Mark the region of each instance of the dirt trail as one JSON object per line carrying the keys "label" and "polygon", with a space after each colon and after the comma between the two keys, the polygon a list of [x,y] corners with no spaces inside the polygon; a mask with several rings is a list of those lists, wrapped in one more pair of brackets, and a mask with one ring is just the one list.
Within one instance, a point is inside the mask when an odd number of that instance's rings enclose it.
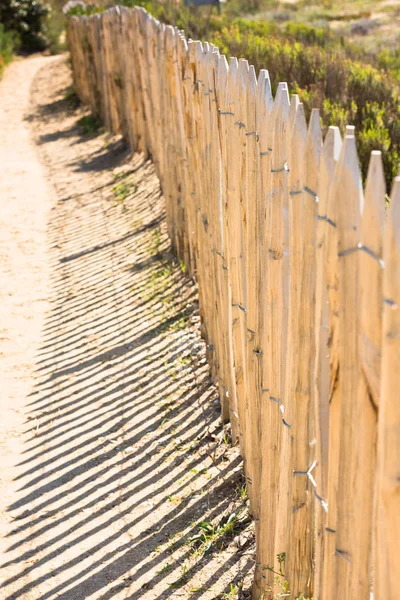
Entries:
{"label": "dirt trail", "polygon": [[[151,165],[138,156],[130,156],[122,140],[100,131],[89,117],[83,123],[87,132],[76,123],[86,112],[74,106],[69,92],[70,78],[65,59],[40,57],[11,64],[0,86],[0,203],[0,281],[1,465],[0,511],[3,560],[0,597],[5,600],[161,599],[172,598],[224,598],[242,586],[245,598],[253,564],[253,536],[243,495],[240,460],[236,450],[225,443],[227,433],[221,426],[216,392],[209,378],[199,327],[195,287],[170,254],[158,181]],[[227,518],[235,524],[233,535]]]}
{"label": "dirt trail", "polygon": [[41,57],[15,63],[7,70],[0,84],[0,316],[0,420],[0,512],[0,551],[4,552],[7,544],[5,537],[10,519],[7,513],[7,506],[15,496],[17,485],[13,480],[16,473],[16,465],[22,450],[21,432],[24,428],[24,400],[32,390],[33,362],[38,345],[45,311],[47,306],[49,268],[46,251],[46,229],[52,194],[32,141],[29,125],[25,120],[31,83],[36,73],[49,60]]}

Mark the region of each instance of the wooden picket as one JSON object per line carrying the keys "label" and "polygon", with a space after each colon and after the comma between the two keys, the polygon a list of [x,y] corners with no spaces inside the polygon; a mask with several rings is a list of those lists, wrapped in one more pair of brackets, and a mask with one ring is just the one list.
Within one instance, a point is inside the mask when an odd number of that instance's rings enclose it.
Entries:
{"label": "wooden picket", "polygon": [[[219,388],[223,421],[231,422],[232,440],[240,446],[256,534],[256,561],[253,600],[281,596],[283,580],[287,580],[290,598],[302,597],[323,600],[369,600],[372,589],[376,600],[394,600],[397,596],[396,566],[400,540],[399,448],[400,420],[398,393],[400,386],[400,178],[395,179],[387,222],[385,218],[385,187],[380,152],[372,152],[364,194],[360,175],[354,128],[348,125],[343,144],[337,127],[330,127],[323,141],[318,110],[313,110],[308,124],[298,96],[289,97],[287,83],[280,82],[274,99],[267,70],[256,73],[244,58],[228,60],[211,43],[187,40],[182,32],[158,22],[142,8],[113,7],[101,14],[69,19],[68,36],[76,92],[111,132],[123,134],[132,149],[152,158],[162,187],[172,248],[198,283],[201,320],[211,371]],[[276,579],[278,556],[285,575]]]}
{"label": "wooden picket", "polygon": [[383,317],[382,355],[378,439],[378,462],[376,522],[376,544],[374,556],[375,592],[377,600],[392,599],[398,595],[397,568],[400,530],[399,493],[399,472],[398,467],[400,456],[399,438],[400,424],[400,406],[398,395],[400,380],[399,360],[400,352],[400,242],[400,176],[394,180],[388,220],[385,232],[384,250],[383,303],[384,308]]}
{"label": "wooden picket", "polygon": [[[324,553],[333,554],[332,544],[328,550],[325,545],[334,541],[328,534],[329,526],[328,516],[334,513],[334,509],[327,511],[326,499],[336,495],[337,475],[334,461],[329,461],[329,457],[334,456],[336,439],[335,430],[329,427],[335,424],[337,399],[336,388],[337,373],[336,346],[337,319],[334,313],[336,293],[336,224],[329,216],[334,207],[333,201],[329,202],[333,178],[341,147],[341,140],[339,128],[331,126],[325,138],[320,161],[318,193],[318,207],[316,241],[315,334],[316,349],[314,367],[314,388],[313,392],[316,442],[316,459],[319,467],[315,475],[317,490],[315,494],[316,541],[315,558],[316,563],[327,566],[327,562],[324,562]],[[324,573],[322,569],[315,578],[314,595],[318,598],[326,597],[322,594]]]}

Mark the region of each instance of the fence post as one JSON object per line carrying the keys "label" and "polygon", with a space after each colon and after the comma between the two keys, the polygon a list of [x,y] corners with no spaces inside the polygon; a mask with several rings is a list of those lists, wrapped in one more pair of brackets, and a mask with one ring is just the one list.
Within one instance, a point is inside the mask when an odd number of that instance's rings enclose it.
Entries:
{"label": "fence post", "polygon": [[[336,224],[332,219],[328,204],[333,178],[341,147],[341,139],[338,127],[331,126],[325,138],[321,154],[318,191],[318,207],[316,241],[316,282],[315,331],[316,347],[314,367],[314,411],[315,417],[317,470],[315,476],[317,487],[315,495],[315,520],[316,536],[315,559],[315,577],[314,598],[324,598],[322,584],[325,541],[327,535],[328,517],[328,502],[330,479],[328,475],[329,463],[329,442],[331,382],[330,355],[334,357],[336,349],[330,346],[330,331],[336,319],[330,309],[328,289],[328,264],[331,268],[331,281],[336,278],[337,244],[330,241],[336,239]],[[332,371],[333,381],[336,377],[336,371]],[[330,256],[327,248],[331,250]],[[337,478],[332,475],[335,482]]]}
{"label": "fence post", "polygon": [[235,93],[238,73],[238,60],[234,57],[230,57],[229,68],[226,85],[226,93],[225,106],[220,113],[220,118],[224,128],[226,153],[225,183],[226,191],[223,229],[226,242],[225,251],[224,270],[228,280],[228,307],[229,313],[228,322],[230,329],[229,334],[229,350],[232,364],[231,371],[232,383],[231,387],[232,393],[229,400],[232,428],[232,435],[234,442],[239,442],[243,459],[245,460],[243,432],[245,428],[245,423],[239,420],[238,396],[242,391],[237,389],[237,370],[240,363],[240,350],[237,346],[237,339],[234,335],[234,318],[236,318],[236,311],[233,305],[233,298],[235,294],[236,278],[233,269],[233,265],[236,258],[236,253],[233,212],[236,175],[236,170],[233,163],[233,149],[234,123],[236,119]]}
{"label": "fence post", "polygon": [[243,95],[246,89],[245,84],[248,68],[248,62],[240,60],[237,66],[237,70],[233,67],[234,61],[231,61],[230,70],[231,77],[228,78],[228,98],[233,114],[229,121],[228,143],[229,147],[229,168],[227,194],[228,212],[227,218],[228,224],[229,250],[229,266],[232,300],[232,333],[235,374],[237,409],[238,418],[240,429],[240,440],[246,475],[250,478],[250,472],[251,466],[248,462],[247,444],[246,395],[247,373],[245,366],[244,339],[245,332],[244,321],[245,308],[244,303],[243,274],[243,224],[241,210],[241,178],[243,166],[241,127],[244,118],[243,113]]}
{"label": "fence post", "polygon": [[382,364],[379,412],[377,490],[377,508],[376,512],[377,532],[374,560],[374,590],[376,600],[394,600],[398,595],[398,550],[400,535],[399,471],[400,455],[399,443],[400,431],[400,405],[399,400],[400,378],[400,211],[400,177],[395,177],[390,202],[390,208],[384,238],[383,314]]}
{"label": "fence post", "polygon": [[[361,366],[367,385],[367,391],[370,401],[378,412],[380,405],[382,329],[382,300],[383,266],[382,258],[383,252],[383,233],[385,222],[385,202],[386,188],[381,153],[376,151],[371,154],[365,189],[365,201],[361,224],[361,243],[373,253],[376,258],[372,263],[371,257],[363,251],[360,256],[360,287],[361,353]],[[377,491],[375,471],[373,470],[371,477],[374,484],[374,505],[372,518],[376,516],[376,495]],[[369,525],[369,534],[372,538],[373,552],[375,551],[375,542],[376,528],[371,521]]]}
{"label": "fence post", "polygon": [[289,114],[289,97],[286,83],[279,83],[271,115],[272,147],[270,166],[270,189],[267,195],[267,220],[266,251],[268,278],[265,292],[266,300],[266,328],[268,332],[268,342],[266,348],[267,371],[269,375],[268,387],[263,389],[262,432],[262,454],[263,452],[260,498],[260,548],[257,566],[262,571],[262,591],[274,584],[274,575],[264,567],[276,567],[276,558],[275,537],[277,502],[276,493],[279,481],[279,460],[282,431],[285,427],[279,405],[282,398],[282,353],[287,349],[281,338],[283,314],[287,299],[283,298],[284,291],[283,276],[283,255],[285,247],[285,232],[284,211],[287,204],[288,184],[287,179],[288,171],[287,160],[286,131]]}
{"label": "fence post", "polygon": [[268,264],[267,255],[269,242],[267,238],[270,195],[272,130],[271,115],[273,107],[273,100],[268,70],[260,70],[257,85],[256,114],[256,129],[259,140],[257,152],[257,217],[258,221],[255,225],[257,233],[258,253],[257,270],[255,276],[258,283],[258,300],[259,304],[258,319],[258,342],[262,351],[261,359],[259,385],[259,447],[258,451],[260,460],[259,471],[260,482],[257,503],[258,514],[259,518],[255,520],[256,550],[256,565],[253,589],[253,597],[259,598],[261,594],[263,585],[263,574],[261,565],[260,546],[261,542],[260,515],[264,489],[261,479],[262,469],[262,464],[265,459],[263,448],[268,431],[264,424],[264,416],[266,397],[266,389],[269,385],[268,362],[267,291]]}
{"label": "fence post", "polygon": [[[364,301],[363,292],[364,268],[368,276],[375,277],[379,258],[366,246],[362,245],[363,235],[361,220],[364,209],[364,200],[354,136],[347,138],[344,146],[339,185],[338,204],[339,274],[339,313],[340,333],[339,344],[340,366],[340,446],[339,469],[340,475],[337,496],[337,516],[335,552],[336,574],[334,582],[334,597],[345,600],[369,598],[370,588],[370,574],[372,503],[373,492],[367,494],[365,490],[373,490],[375,458],[376,430],[376,409],[371,399],[362,365],[361,351],[363,331],[360,313]],[[371,238],[367,243],[374,245],[373,232],[369,231]]]}
{"label": "fence post", "polygon": [[246,184],[245,195],[243,199],[243,220],[246,225],[244,244],[245,251],[246,329],[247,350],[246,365],[248,376],[247,396],[246,400],[248,419],[249,452],[248,459],[251,465],[251,472],[252,482],[251,487],[253,504],[252,510],[255,520],[259,521],[259,503],[261,468],[260,437],[260,409],[262,380],[261,375],[263,351],[260,335],[260,314],[262,310],[260,289],[261,285],[262,239],[262,220],[261,216],[262,206],[262,197],[258,194],[262,191],[258,187],[259,147],[256,113],[258,90],[254,67],[250,66],[248,74],[246,89],[245,135],[246,153]]}
{"label": "fence post", "polygon": [[[296,424],[294,420],[295,416],[296,388],[299,357],[299,318],[301,291],[301,271],[303,247],[304,210],[305,156],[307,129],[303,105],[299,103],[298,95],[293,95],[291,99],[286,136],[287,146],[289,195],[288,210],[285,226],[285,236],[288,240],[288,261],[289,273],[284,269],[283,282],[284,292],[287,296],[287,307],[288,311],[286,327],[281,332],[287,348],[281,395],[274,397],[285,425],[281,433],[279,464],[278,502],[276,516],[275,541],[275,554],[286,553],[286,559],[290,559],[288,548],[291,504],[290,489],[292,485],[293,472],[296,468],[292,461],[292,447],[295,441]],[[286,561],[285,570],[286,576],[291,575]]]}
{"label": "fence post", "polygon": [[220,330],[220,339],[222,355],[221,360],[221,370],[222,384],[220,384],[220,391],[222,414],[222,419],[231,421],[232,440],[234,444],[238,434],[237,427],[237,421],[231,409],[231,399],[235,392],[233,353],[231,338],[231,308],[227,262],[228,247],[225,228],[226,219],[227,171],[228,167],[227,160],[226,131],[225,127],[227,86],[229,68],[225,55],[218,55],[215,84],[216,92],[215,96],[217,111],[216,119],[218,128],[219,150],[218,160],[219,164],[219,182],[217,182],[219,190],[218,199],[218,212],[216,216],[219,230],[219,248],[215,251],[216,270],[219,280],[221,300],[221,311],[219,317],[221,323]]}

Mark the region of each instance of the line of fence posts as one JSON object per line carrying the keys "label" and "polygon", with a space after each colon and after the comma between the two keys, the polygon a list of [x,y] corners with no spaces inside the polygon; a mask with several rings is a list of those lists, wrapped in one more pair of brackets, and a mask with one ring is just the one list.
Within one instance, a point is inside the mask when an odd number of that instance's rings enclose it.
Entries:
{"label": "line of fence posts", "polygon": [[[219,384],[223,420],[231,421],[233,441],[240,444],[252,514],[255,521],[257,553],[253,597],[257,600],[282,592],[283,580],[287,580],[291,598],[308,597],[324,600],[368,600],[373,586],[375,600],[393,600],[398,597],[397,572],[400,536],[400,178],[395,179],[387,216],[381,154],[373,151],[364,193],[357,156],[354,128],[349,126],[342,141],[338,127],[330,127],[323,141],[318,110],[313,110],[308,125],[298,96],[289,96],[287,83],[279,83],[274,99],[267,70],[260,71],[259,77],[245,59],[225,58],[211,43],[188,40],[180,30],[160,23],[141,8],[114,7],[101,14],[70,19],[68,33],[75,87],[80,97],[114,134],[123,134],[133,150],[153,159],[166,202],[168,228],[174,250],[198,282],[201,319],[213,376]],[[285,577],[276,577],[278,554]]]}

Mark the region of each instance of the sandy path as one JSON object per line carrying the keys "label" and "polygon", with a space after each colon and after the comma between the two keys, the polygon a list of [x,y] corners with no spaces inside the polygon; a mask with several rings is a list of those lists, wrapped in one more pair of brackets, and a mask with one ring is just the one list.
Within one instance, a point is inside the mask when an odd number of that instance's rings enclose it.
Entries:
{"label": "sandy path", "polygon": [[[150,164],[129,155],[122,141],[97,130],[84,135],[77,123],[84,111],[71,107],[65,96],[71,80],[64,59],[37,58],[12,64],[0,86],[1,163],[8,175],[0,177],[1,220],[0,239],[2,274],[0,365],[2,376],[1,414],[5,417],[1,447],[3,469],[0,493],[3,562],[1,599],[7,600],[160,599],[173,598],[222,598],[221,593],[248,583],[253,557],[252,535],[241,490],[241,471],[238,453],[224,443],[216,393],[209,378],[199,327],[195,287],[169,253],[159,183]],[[202,521],[212,521],[220,531],[206,557],[201,542],[193,540]],[[234,511],[240,518],[233,535],[223,527]],[[28,121],[24,120],[30,85],[34,77]],[[45,66],[34,79],[35,70]]]}
{"label": "sandy path", "polygon": [[16,485],[13,481],[19,456],[22,451],[20,434],[24,427],[24,400],[32,389],[34,356],[37,349],[47,303],[49,269],[46,250],[46,228],[52,195],[32,139],[29,124],[25,121],[31,83],[38,69],[51,60],[41,57],[15,62],[6,72],[0,84],[0,307],[0,380],[1,384],[0,401],[0,483],[1,487],[0,504],[0,551],[4,553],[6,542],[4,535],[8,528],[9,517],[6,508],[15,495]]}

